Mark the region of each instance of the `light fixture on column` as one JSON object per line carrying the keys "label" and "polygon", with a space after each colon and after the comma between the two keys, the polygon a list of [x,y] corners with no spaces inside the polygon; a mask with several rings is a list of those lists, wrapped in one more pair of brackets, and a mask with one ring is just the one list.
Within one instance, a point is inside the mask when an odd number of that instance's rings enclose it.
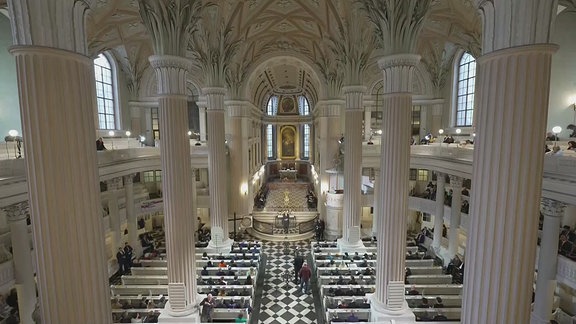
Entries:
{"label": "light fixture on column", "polygon": [[439,129],[438,132],[439,135],[441,135],[445,132],[444,131],[443,129]]}
{"label": "light fixture on column", "polygon": [[459,128],[458,128],[455,130],[456,134],[461,134],[462,130]]}
{"label": "light fixture on column", "polygon": [[[11,129],[13,130],[9,130],[7,139],[6,137],[5,139],[8,158],[10,154],[8,148],[7,142],[10,141],[16,141],[19,133],[18,132],[17,130]],[[18,158],[18,155],[15,148],[15,157]],[[19,142],[18,144],[20,144]]]}
{"label": "light fixture on column", "polygon": [[129,137],[131,136],[131,132],[130,131],[126,131],[125,134],[128,138]]}
{"label": "light fixture on column", "polygon": [[115,132],[112,130],[111,129],[108,133],[109,137],[111,137],[111,149],[114,149],[114,144],[113,137],[115,136]]}
{"label": "light fixture on column", "polygon": [[192,131],[189,130],[187,133],[189,137],[190,136],[192,135]]}
{"label": "light fixture on column", "polygon": [[372,138],[373,140],[374,133],[371,129],[371,133],[369,139],[367,143],[367,145],[373,145]]}
{"label": "light fixture on column", "polygon": [[248,184],[244,182],[244,183],[241,184],[240,189],[241,194],[245,196],[248,195]]}
{"label": "light fixture on column", "polygon": [[554,146],[556,146],[558,138],[558,134],[561,133],[562,129],[563,128],[559,126],[555,126],[552,129],[553,134],[554,132]]}

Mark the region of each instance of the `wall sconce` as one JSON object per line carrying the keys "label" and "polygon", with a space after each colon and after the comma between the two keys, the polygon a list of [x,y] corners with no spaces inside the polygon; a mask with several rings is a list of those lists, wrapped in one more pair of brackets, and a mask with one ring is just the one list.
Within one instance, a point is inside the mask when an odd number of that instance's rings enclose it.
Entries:
{"label": "wall sconce", "polygon": [[444,132],[444,130],[443,129],[439,129],[438,132],[441,136]]}
{"label": "wall sconce", "polygon": [[552,128],[552,132],[553,132],[555,136],[554,137],[554,146],[556,146],[558,138],[558,134],[561,133],[562,129],[563,128],[559,126],[555,126]]}
{"label": "wall sconce", "polygon": [[459,128],[458,128],[455,130],[456,134],[461,134],[462,130]]}
{"label": "wall sconce", "polygon": [[242,183],[240,187],[240,191],[242,195],[248,195],[248,184],[246,183]]}

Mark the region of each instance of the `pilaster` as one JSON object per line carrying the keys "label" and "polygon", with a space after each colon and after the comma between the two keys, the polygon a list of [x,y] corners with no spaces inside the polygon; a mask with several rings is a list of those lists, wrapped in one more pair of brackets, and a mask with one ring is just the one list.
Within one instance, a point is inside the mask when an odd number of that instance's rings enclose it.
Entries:
{"label": "pilaster", "polygon": [[225,88],[212,87],[208,88],[203,88],[202,91],[207,100],[208,142],[209,182],[210,200],[211,238],[208,248],[220,251],[229,251],[232,241],[229,237],[228,216],[229,218],[227,176],[228,178],[226,147],[225,143],[224,98],[226,92]]}
{"label": "pilaster", "polygon": [[439,172],[436,173],[437,178],[436,187],[437,185],[435,202],[436,200],[436,206],[434,218],[434,230],[433,243],[432,245],[437,254],[439,253],[441,245],[443,231],[444,219],[444,212],[445,184],[445,180],[446,174]]}
{"label": "pilaster", "polygon": [[345,86],[343,90],[346,100],[345,115],[346,113],[344,147],[344,200],[343,231],[342,239],[337,240],[341,251],[363,248],[360,231],[361,211],[361,198],[362,144],[363,96],[366,89],[364,86]]}
{"label": "pilaster", "polygon": [[108,213],[110,229],[112,237],[112,244],[111,251],[114,257],[119,247],[123,247],[122,241],[123,233],[121,230],[121,225],[119,211],[118,192],[117,194],[118,185],[118,181],[122,178],[115,178],[107,181],[107,192],[108,198],[107,203],[108,209]]}
{"label": "pilaster", "polygon": [[138,230],[137,221],[134,208],[134,197],[133,182],[134,174],[124,175],[123,178],[125,194],[125,205],[126,217],[128,233],[128,241],[130,246],[134,249],[134,253],[136,257],[140,257],[142,254],[142,247],[138,239]]}
{"label": "pilaster", "polygon": [[[192,217],[194,207],[192,199],[192,178],[189,141],[187,133],[188,129],[188,113],[186,89],[186,77],[190,64],[188,59],[181,57],[165,55],[154,55],[149,58],[151,65],[156,72],[158,83],[160,140],[161,138],[160,152],[163,177],[162,182],[164,201],[164,207],[168,269],[168,283],[184,284],[185,290],[183,304],[168,303],[166,309],[166,315],[188,319],[197,315],[196,306],[197,302],[195,264],[195,245],[193,233],[195,221]],[[172,302],[175,294],[169,291]]]}
{"label": "pilaster", "polygon": [[230,166],[229,187],[231,187],[229,200],[230,204],[230,213],[236,213],[239,218],[248,214],[248,203],[251,202],[249,191],[249,158],[248,154],[249,150],[249,134],[251,121],[249,120],[250,114],[250,108],[245,101],[230,100],[225,102],[230,120],[230,137],[228,145],[230,156]]}
{"label": "pilaster", "polygon": [[531,324],[548,324],[552,318],[554,295],[556,284],[558,252],[558,238],[560,234],[560,228],[563,215],[566,205],[561,202],[546,198],[543,198],[541,204],[544,217],[538,264],[538,272],[536,286],[534,305],[531,317]]}
{"label": "pilaster", "polygon": [[378,208],[379,208],[379,204],[377,202],[378,197],[380,197],[380,169],[376,168],[374,170],[374,185],[373,198],[374,196],[373,203],[373,213],[372,230],[372,234],[374,237],[378,237],[378,224],[381,220],[378,218],[382,216]]}
{"label": "pilaster", "polygon": [[419,61],[420,56],[412,54],[386,56],[378,60],[379,67],[383,71],[384,85],[381,147],[380,180],[380,196],[376,198],[380,215],[376,215],[379,219],[377,223],[378,229],[378,261],[376,277],[376,289],[371,308],[374,314],[371,319],[401,319],[405,317],[414,318],[405,301],[401,300],[392,300],[388,298],[388,283],[393,282],[404,281],[406,242],[406,219],[408,212],[409,173],[412,94],[412,81],[414,68]]}
{"label": "pilaster", "polygon": [[32,314],[36,306],[36,287],[34,279],[34,272],[31,255],[30,237],[28,233],[27,218],[28,201],[12,205],[3,208],[7,216],[10,229],[10,235],[12,246],[14,269],[18,301],[20,321],[23,324],[33,324]]}
{"label": "pilaster", "polygon": [[450,226],[448,235],[449,239],[449,245],[448,250],[450,259],[454,258],[454,256],[458,254],[459,240],[459,232],[461,216],[462,194],[461,195],[463,179],[461,177],[450,175],[450,184],[452,188],[451,214],[450,221]]}

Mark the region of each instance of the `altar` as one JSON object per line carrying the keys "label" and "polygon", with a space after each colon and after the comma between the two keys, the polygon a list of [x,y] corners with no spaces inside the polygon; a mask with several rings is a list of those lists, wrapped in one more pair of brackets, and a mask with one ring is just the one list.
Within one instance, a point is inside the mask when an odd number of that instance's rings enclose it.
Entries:
{"label": "altar", "polygon": [[292,169],[282,169],[284,170],[279,170],[279,174],[281,179],[296,180],[297,180],[297,171]]}

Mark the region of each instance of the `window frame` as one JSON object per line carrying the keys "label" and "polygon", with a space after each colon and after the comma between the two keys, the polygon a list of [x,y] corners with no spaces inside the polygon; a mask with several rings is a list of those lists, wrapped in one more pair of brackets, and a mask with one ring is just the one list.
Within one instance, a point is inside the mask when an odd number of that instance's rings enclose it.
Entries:
{"label": "window frame", "polygon": [[[459,59],[454,61],[454,88],[453,103],[452,126],[459,128],[470,128],[474,126],[474,105],[476,85],[477,68],[476,59],[468,52],[462,51]],[[472,85],[470,85],[470,80],[474,81]],[[464,74],[461,70],[465,68]],[[473,71],[473,76],[471,76],[471,71]],[[459,117],[462,112],[463,117]],[[465,92],[461,92],[461,90],[465,90]]]}
{"label": "window frame", "polygon": [[[98,128],[100,130],[114,130],[119,129],[120,121],[118,94],[118,88],[116,62],[110,54],[106,52],[102,52],[93,60],[96,101],[96,113]],[[104,80],[103,70],[109,70],[110,74],[110,78],[109,83]],[[106,59],[107,67],[95,62],[101,58]],[[100,100],[104,100],[104,112],[100,112],[99,105]],[[102,86],[102,95],[99,95],[99,86]],[[107,96],[105,92],[107,86],[108,88],[110,96]],[[112,108],[108,110],[106,103],[112,105]],[[111,123],[107,121],[108,117],[109,116],[113,119]],[[101,116],[106,117],[102,123]],[[100,74],[100,81],[97,75]],[[106,128],[102,128],[103,125]]]}

